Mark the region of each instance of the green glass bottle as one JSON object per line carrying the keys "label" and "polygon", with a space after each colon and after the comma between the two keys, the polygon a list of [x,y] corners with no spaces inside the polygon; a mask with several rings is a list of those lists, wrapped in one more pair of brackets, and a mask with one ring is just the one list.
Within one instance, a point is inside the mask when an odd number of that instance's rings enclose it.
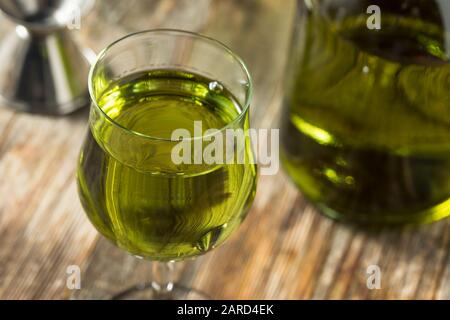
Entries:
{"label": "green glass bottle", "polygon": [[438,0],[389,1],[385,0],[311,1],[302,0],[299,7],[297,28],[290,58],[288,88],[284,103],[285,110],[282,122],[282,159],[285,169],[303,193],[327,215],[336,219],[367,224],[393,224],[424,223],[438,220],[450,214],[450,71],[449,54],[450,2]]}

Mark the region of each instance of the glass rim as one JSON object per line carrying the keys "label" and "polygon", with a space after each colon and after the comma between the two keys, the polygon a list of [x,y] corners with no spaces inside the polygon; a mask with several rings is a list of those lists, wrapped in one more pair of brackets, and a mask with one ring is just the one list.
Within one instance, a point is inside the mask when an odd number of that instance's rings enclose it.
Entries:
{"label": "glass rim", "polygon": [[[125,131],[129,134],[142,138],[157,141],[175,142],[196,140],[214,136],[228,129],[241,120],[248,113],[253,94],[253,82],[249,71],[243,60],[226,45],[219,41],[211,37],[203,35],[199,33],[178,29],[160,28],[134,32],[126,35],[114,41],[99,52],[91,66],[88,77],[88,89],[91,101],[94,106],[108,122],[120,129]],[[218,130],[213,133],[176,140],[169,138],[158,137],[144,134],[134,130],[130,129],[114,120],[98,105],[97,100],[94,95],[93,84],[93,77],[94,71],[101,60],[111,48],[125,40],[139,35],[152,34],[179,34],[193,37],[210,43],[220,48],[225,52],[231,55],[233,59],[237,62],[247,79],[246,97],[240,113],[231,121],[221,128],[214,128]]]}

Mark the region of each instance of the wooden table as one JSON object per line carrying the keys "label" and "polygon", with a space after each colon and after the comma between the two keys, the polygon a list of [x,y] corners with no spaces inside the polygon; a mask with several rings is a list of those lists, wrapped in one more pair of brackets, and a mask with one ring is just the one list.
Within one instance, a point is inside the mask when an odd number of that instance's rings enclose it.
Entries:
{"label": "wooden table", "polygon": [[[248,218],[238,231],[221,247],[193,262],[187,263],[179,272],[180,281],[205,291],[215,298],[262,299],[387,298],[450,299],[450,219],[415,229],[368,231],[333,222],[319,214],[292,185],[281,171],[277,176],[261,176],[257,196]],[[64,119],[18,113],[2,107],[0,111],[0,299],[65,299],[108,298],[114,293],[147,278],[150,268],[149,263],[135,259],[112,245],[100,236],[87,220],[79,204],[74,177],[74,168],[87,123],[86,109]],[[77,32],[78,38],[97,52],[115,38],[135,30],[162,27],[180,28],[202,32],[226,43],[248,63],[255,82],[255,97],[252,110],[253,126],[263,128],[276,127],[282,93],[283,68],[293,20],[295,1],[279,0],[165,0],[155,1],[129,0],[98,0],[93,11],[82,19],[81,30]],[[67,269],[72,264],[81,268],[81,290],[71,290],[66,287]],[[369,265],[379,265],[381,272],[381,289],[368,290],[366,283]]]}

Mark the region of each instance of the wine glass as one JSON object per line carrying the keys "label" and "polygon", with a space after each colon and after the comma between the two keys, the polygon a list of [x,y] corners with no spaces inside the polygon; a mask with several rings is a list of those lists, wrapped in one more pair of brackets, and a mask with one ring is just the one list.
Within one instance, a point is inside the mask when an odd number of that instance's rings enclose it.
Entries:
{"label": "wine glass", "polygon": [[[151,260],[153,264],[152,282],[133,287],[115,296],[117,298],[136,298],[143,297],[158,298],[201,297],[200,292],[173,284],[174,262],[203,254],[223,243],[245,218],[255,195],[257,172],[248,135],[238,143],[231,143],[228,139],[212,153],[215,157],[227,150],[225,161],[205,161],[205,151],[212,141],[230,132],[246,132],[249,127],[249,107],[252,91],[251,78],[242,60],[220,42],[194,33],[176,30],[161,29],[134,33],[114,42],[100,53],[89,74],[89,89],[92,101],[89,121],[90,127],[80,154],[77,176],[79,196],[89,219],[99,232],[119,247],[138,257]],[[178,129],[185,136],[174,136]],[[180,152],[180,145],[189,147]],[[236,161],[240,157],[245,161]]]}

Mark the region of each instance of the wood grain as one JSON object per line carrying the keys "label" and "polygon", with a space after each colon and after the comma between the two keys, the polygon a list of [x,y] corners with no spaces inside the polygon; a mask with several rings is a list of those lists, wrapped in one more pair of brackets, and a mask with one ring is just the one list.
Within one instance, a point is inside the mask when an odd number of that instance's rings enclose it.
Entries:
{"label": "wood grain", "polygon": [[[277,176],[260,176],[256,200],[248,218],[237,232],[221,247],[195,261],[189,261],[180,267],[178,275],[182,283],[196,287],[220,299],[450,299],[450,219],[415,229],[369,231],[337,223],[324,217],[301,195],[281,171]],[[86,110],[65,118],[42,117],[19,113],[2,107],[0,111],[0,299],[105,299],[131,285],[148,279],[150,267],[148,262],[131,257],[101,238],[85,217],[77,197],[74,174],[79,149],[86,130],[87,116]],[[255,82],[255,98],[252,107],[253,126],[261,128],[276,127],[281,108],[283,73],[292,25],[295,0],[221,0],[177,1],[173,0],[145,1],[114,1],[98,0],[95,7],[82,21],[82,27],[76,37],[97,52],[110,42],[127,33],[143,29],[169,27],[198,31],[223,41],[247,62]],[[366,285],[367,267],[378,264],[382,273],[382,287],[378,290],[369,290]],[[69,290],[66,286],[66,270],[69,265],[78,265],[81,269],[81,290]]]}

